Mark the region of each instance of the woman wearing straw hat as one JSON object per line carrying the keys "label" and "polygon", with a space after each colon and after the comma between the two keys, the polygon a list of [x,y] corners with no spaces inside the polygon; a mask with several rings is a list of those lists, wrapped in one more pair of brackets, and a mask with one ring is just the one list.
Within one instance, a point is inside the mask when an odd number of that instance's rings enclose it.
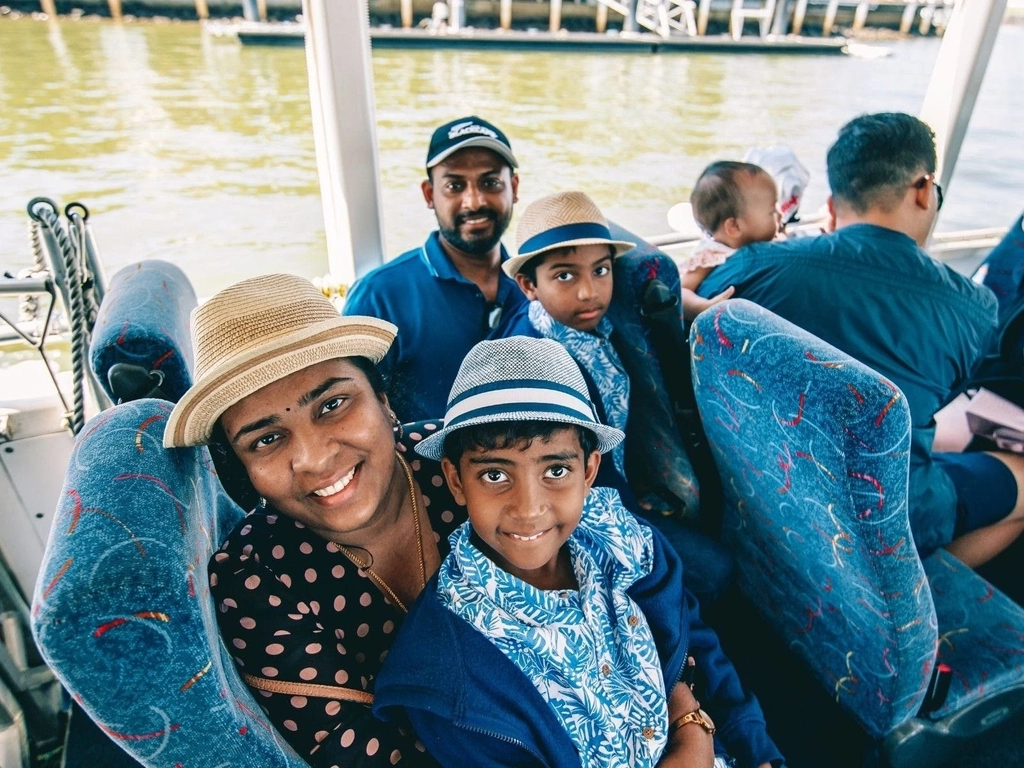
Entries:
{"label": "woman wearing straw hat", "polygon": [[173,409],[165,433],[165,447],[210,444],[226,485],[242,480],[232,495],[260,501],[223,544],[210,563],[210,580],[222,633],[244,677],[272,721],[298,753],[314,766],[430,763],[410,731],[375,720],[370,711],[375,678],[406,612],[447,553],[448,535],[466,516],[453,501],[435,461],[403,458],[433,425],[405,434],[390,410],[376,366],[396,336],[396,327],[376,318],[340,315],[308,280],[288,275],[267,275],[243,281],[221,292],[195,311],[192,319],[196,382]]}

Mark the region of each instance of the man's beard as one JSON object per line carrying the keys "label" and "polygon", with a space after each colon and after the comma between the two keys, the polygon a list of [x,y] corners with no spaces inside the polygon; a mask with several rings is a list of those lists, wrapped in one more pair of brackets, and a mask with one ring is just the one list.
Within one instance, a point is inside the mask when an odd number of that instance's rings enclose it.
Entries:
{"label": "man's beard", "polygon": [[[498,213],[492,209],[481,209],[473,212],[457,214],[454,219],[454,225],[450,228],[445,226],[439,221],[440,234],[450,245],[468,255],[481,256],[487,255],[494,247],[498,245],[511,220],[512,212],[511,207],[504,218],[500,219]],[[485,216],[493,222],[493,227],[490,235],[475,237],[471,239],[463,238],[460,232],[460,226],[467,220],[481,215]]]}

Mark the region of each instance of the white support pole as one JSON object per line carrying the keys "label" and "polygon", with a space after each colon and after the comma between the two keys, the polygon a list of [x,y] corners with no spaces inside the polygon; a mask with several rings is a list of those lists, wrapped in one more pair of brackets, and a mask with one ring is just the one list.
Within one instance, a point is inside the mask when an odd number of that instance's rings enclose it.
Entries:
{"label": "white support pole", "polygon": [[908,35],[915,19],[918,9],[918,4],[915,2],[909,2],[905,7],[901,17],[899,32],[902,35]]}
{"label": "white support pole", "polygon": [[952,175],[1006,8],[1007,0],[957,0],[944,35],[919,117],[935,131],[938,163],[937,174],[940,184],[947,188]]}
{"label": "white support pole", "polygon": [[550,4],[549,13],[549,31],[556,34],[561,28],[561,20],[562,0],[549,0]]}
{"label": "white support pole", "polygon": [[858,4],[855,11],[852,29],[855,32],[861,31],[864,27],[866,23],[869,11],[869,2],[865,1]]}
{"label": "white support pole", "polygon": [[499,16],[501,29],[506,30],[511,29],[512,17],[512,0],[500,0]]}
{"label": "white support pole", "polygon": [[401,27],[407,29],[412,27],[414,18],[413,11],[413,5],[412,0],[401,0],[400,5]]}
{"label": "white support pole", "polygon": [[348,285],[383,261],[384,232],[380,205],[379,167],[376,136],[367,0],[303,0],[302,8],[306,26],[305,45],[315,146],[326,234],[329,270],[334,278]]}
{"label": "white support pole", "polygon": [[827,37],[831,36],[838,10],[838,0],[829,0],[827,7],[822,29],[822,36]]}
{"label": "white support pole", "polygon": [[711,0],[699,0],[697,23],[697,32],[699,36],[703,36],[706,34],[710,13]]}
{"label": "white support pole", "polygon": [[794,15],[792,27],[792,33],[795,35],[801,35],[807,8],[808,0],[797,0],[796,6],[794,11]]}

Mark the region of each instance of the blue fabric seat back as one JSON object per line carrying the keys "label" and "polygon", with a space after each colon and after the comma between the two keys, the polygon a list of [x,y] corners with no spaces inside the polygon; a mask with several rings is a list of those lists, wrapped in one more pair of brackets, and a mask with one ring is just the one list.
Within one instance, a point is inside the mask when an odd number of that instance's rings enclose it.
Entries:
{"label": "blue fabric seat back", "polygon": [[736,556],[738,585],[844,709],[852,713],[870,735],[878,739],[919,711],[931,677],[937,642],[937,621],[932,595],[910,533],[907,510],[910,415],[903,393],[877,373],[804,331],[747,300],[732,300],[707,310],[696,319],[690,332],[694,380],[700,413],[723,481],[725,496],[723,539]]}
{"label": "blue fabric seat back", "polygon": [[118,402],[108,383],[108,371],[116,363],[127,363],[139,366],[148,371],[160,371],[165,379],[161,388],[175,403],[191,385],[193,360],[190,335],[190,313],[197,304],[196,295],[187,277],[177,266],[161,260],[145,260],[122,268],[112,277],[96,321],[90,353],[90,364],[96,377],[113,401]]}
{"label": "blue fabric seat back", "polygon": [[240,678],[219,635],[207,577],[210,554],[244,514],[222,491],[206,448],[165,450],[161,442],[171,406],[163,400],[143,399],[111,408],[91,420],[79,435],[70,462],[33,601],[33,631],[44,658],[68,690],[106,734],[143,765],[158,768],[193,765],[298,767],[307,765],[276,734]]}
{"label": "blue fabric seat back", "polygon": [[640,243],[637,247],[614,259],[614,295],[606,314],[618,333],[619,352],[630,375],[630,421],[636,420],[644,425],[643,440],[634,441],[632,434],[627,434],[627,463],[633,452],[639,464],[665,484],[670,492],[685,503],[689,519],[695,520],[699,512],[700,502],[698,481],[673,418],[673,407],[666,388],[662,367],[652,341],[649,329],[640,312],[644,288],[653,278],[662,281],[679,301],[679,319],[683,321],[679,269],[667,254],[618,225],[610,223],[609,228],[614,239]]}

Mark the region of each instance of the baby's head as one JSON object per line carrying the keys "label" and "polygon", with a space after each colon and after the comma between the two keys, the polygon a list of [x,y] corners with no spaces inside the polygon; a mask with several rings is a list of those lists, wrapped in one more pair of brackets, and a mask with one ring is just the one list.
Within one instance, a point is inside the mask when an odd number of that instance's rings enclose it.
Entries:
{"label": "baby's head", "polygon": [[522,337],[477,343],[464,360],[449,396],[444,428],[415,446],[419,454],[442,461],[443,472],[456,501],[467,506],[470,524],[479,539],[486,545],[485,553],[504,570],[539,588],[548,588],[559,566],[560,552],[581,518],[584,501],[596,477],[602,455],[623,440],[623,432],[599,423],[581,371],[563,346],[551,340]]}
{"label": "baby's head", "polygon": [[694,218],[704,231],[717,241],[732,248],[738,248],[753,242],[769,241],[775,238],[781,227],[781,217],[777,207],[778,199],[776,184],[770,174],[760,167],[749,163],[733,161],[719,161],[708,166],[699,177],[690,198]]}
{"label": "baby's head", "polygon": [[635,244],[611,239],[607,221],[593,201],[582,192],[567,192],[546,196],[528,206],[517,228],[518,255],[506,261],[503,266],[506,273],[517,281],[527,298],[538,301],[555,320],[579,331],[593,331],[606,313],[612,294],[612,259],[633,248]]}

